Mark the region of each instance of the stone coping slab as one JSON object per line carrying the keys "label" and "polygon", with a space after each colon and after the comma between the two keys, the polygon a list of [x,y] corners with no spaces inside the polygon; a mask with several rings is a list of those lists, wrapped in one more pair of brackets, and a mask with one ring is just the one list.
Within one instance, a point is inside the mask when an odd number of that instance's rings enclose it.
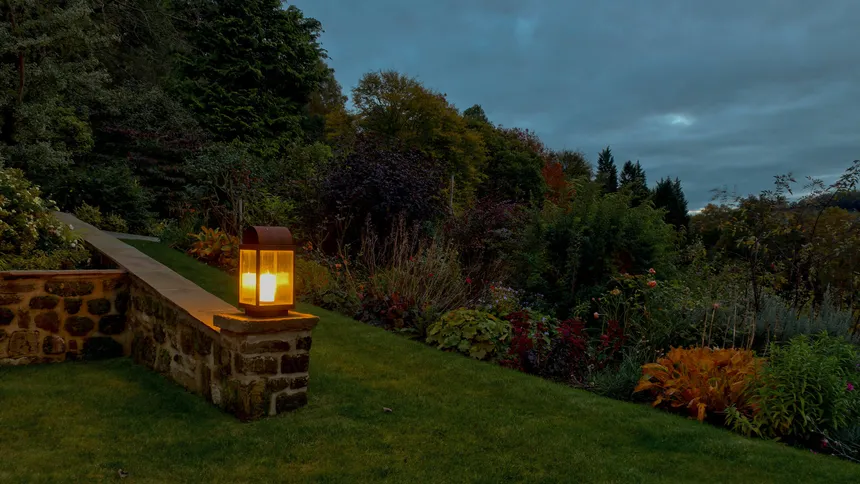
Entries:
{"label": "stone coping slab", "polygon": [[0,279],[6,280],[10,280],[26,278],[36,278],[43,279],[56,277],[60,278],[72,275],[76,277],[90,276],[96,278],[106,276],[124,275],[129,272],[124,269],[76,269],[74,270],[22,270],[0,271]]}
{"label": "stone coping slab", "polygon": [[288,315],[272,317],[251,317],[243,313],[237,311],[229,313],[214,315],[214,325],[220,329],[234,333],[266,333],[290,331],[308,331],[314,328],[320,320],[317,316],[291,311]]}
{"label": "stone coping slab", "polygon": [[131,246],[89,224],[85,223],[68,213],[54,212],[55,217],[62,222],[67,224],[89,244],[131,275],[135,279],[148,286],[196,319],[215,331],[219,331],[213,323],[213,315],[220,313],[238,313],[238,309],[199,287],[195,284]]}

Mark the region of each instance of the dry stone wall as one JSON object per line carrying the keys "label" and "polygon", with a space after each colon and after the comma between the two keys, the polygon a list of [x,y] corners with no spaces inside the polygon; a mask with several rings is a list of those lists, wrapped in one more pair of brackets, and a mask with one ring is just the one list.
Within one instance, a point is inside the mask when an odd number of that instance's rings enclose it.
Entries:
{"label": "dry stone wall", "polygon": [[15,365],[46,362],[57,362],[69,359],[97,359],[125,355],[130,347],[130,335],[126,318],[129,302],[129,279],[125,270],[96,270],[92,271],[20,271],[0,272],[0,365]]}

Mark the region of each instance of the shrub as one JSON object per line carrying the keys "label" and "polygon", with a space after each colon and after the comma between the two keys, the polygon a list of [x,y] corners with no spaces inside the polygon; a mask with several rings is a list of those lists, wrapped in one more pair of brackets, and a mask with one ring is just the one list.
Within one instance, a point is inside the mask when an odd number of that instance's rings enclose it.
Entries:
{"label": "shrub", "polygon": [[211,229],[203,226],[199,234],[190,234],[195,240],[187,253],[207,263],[231,272],[236,269],[238,262],[239,248],[239,241],[238,237],[230,235],[218,229]]}
{"label": "shrub", "polygon": [[795,337],[786,345],[772,344],[767,365],[753,395],[754,410],[738,408],[730,413],[730,423],[733,428],[743,433],[795,441],[810,441],[847,428],[860,420],[860,369],[860,354],[855,346],[841,338],[825,334],[813,337],[806,335]]}
{"label": "shrub", "polygon": [[492,357],[506,342],[510,336],[510,324],[506,321],[501,320],[490,314],[478,310],[458,309],[444,314],[439,320],[429,326],[427,342],[436,345],[441,349],[455,350],[476,359],[484,359]]}
{"label": "shrub", "polygon": [[296,285],[296,293],[306,301],[316,305],[320,305],[324,294],[329,290],[332,285],[332,280],[331,275],[327,267],[314,260],[307,259],[303,257],[300,257],[295,259]]}
{"label": "shrub", "polygon": [[440,240],[423,236],[418,226],[407,230],[405,219],[401,218],[381,244],[372,231],[367,230],[362,244],[363,264],[369,275],[365,292],[369,298],[384,299],[397,295],[400,300],[405,301],[418,308],[434,308],[443,313],[456,308],[470,306],[470,278],[462,272],[456,249],[452,245]]}
{"label": "shrub", "polygon": [[75,209],[75,216],[82,221],[90,224],[102,230],[124,233],[128,232],[128,226],[126,222],[122,217],[115,213],[110,213],[104,217],[99,207],[90,205],[83,201],[82,205]]}
{"label": "shrub", "polygon": [[70,269],[80,265],[89,258],[89,253],[68,226],[58,221],[51,213],[57,209],[53,201],[42,199],[39,188],[28,181],[20,169],[0,169],[0,269]]}
{"label": "shrub", "polygon": [[708,411],[712,414],[723,414],[731,407],[751,412],[750,391],[751,385],[759,373],[763,361],[750,351],[735,349],[713,349],[700,347],[687,349],[679,348],[672,348],[667,355],[656,362],[642,366],[642,377],[634,392],[649,390],[655,398],[653,405],[684,411],[701,421],[708,417]]}
{"label": "shrub", "polygon": [[589,388],[597,394],[610,398],[622,400],[630,400],[633,396],[642,374],[641,366],[649,361],[646,357],[647,353],[639,348],[628,348],[624,352],[620,363],[594,372],[590,376]]}

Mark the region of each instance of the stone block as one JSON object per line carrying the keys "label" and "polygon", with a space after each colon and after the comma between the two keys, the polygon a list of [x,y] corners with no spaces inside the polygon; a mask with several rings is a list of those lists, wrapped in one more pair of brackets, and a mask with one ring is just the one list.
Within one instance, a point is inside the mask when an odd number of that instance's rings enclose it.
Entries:
{"label": "stone block", "polygon": [[307,405],[307,393],[303,391],[298,393],[288,394],[279,394],[276,398],[276,413],[280,414],[281,413],[292,411]]}
{"label": "stone block", "polygon": [[297,377],[292,379],[290,383],[290,389],[297,389],[306,388],[308,385],[308,376],[303,376],[301,377]]}
{"label": "stone block", "polygon": [[11,310],[7,308],[0,308],[0,326],[6,326],[10,324],[13,320],[16,314]]}
{"label": "stone block", "polygon": [[78,313],[81,307],[83,302],[81,298],[64,298],[63,302],[65,311],[70,315],[74,315]]}
{"label": "stone block", "polygon": [[215,326],[227,331],[240,334],[308,331],[314,328],[320,319],[312,315],[292,312],[285,316],[279,317],[253,317],[242,313],[216,314],[213,319]]}
{"label": "stone block", "polygon": [[0,305],[10,305],[19,303],[23,300],[18,294],[8,293],[0,293]]}
{"label": "stone block", "polygon": [[118,335],[125,331],[126,327],[126,315],[116,314],[118,315],[110,315],[102,316],[99,321],[99,332],[106,335]]}
{"label": "stone block", "polygon": [[44,338],[42,348],[42,352],[46,355],[58,355],[63,353],[66,351],[66,347],[65,340],[59,336],[53,335],[49,335]]}
{"label": "stone block", "polygon": [[104,298],[98,298],[87,301],[87,308],[89,313],[93,315],[104,315],[110,312],[111,308],[111,304],[109,299]]}
{"label": "stone block", "polygon": [[132,340],[131,349],[133,360],[137,363],[152,368],[154,367],[156,356],[156,344],[152,338],[136,332]]}
{"label": "stone block", "polygon": [[212,352],[213,338],[200,329],[195,328],[193,331],[193,337],[194,339],[193,344],[195,353],[202,356],[207,356]]}
{"label": "stone block", "polygon": [[164,344],[166,340],[166,334],[163,326],[159,323],[155,323],[153,327],[153,336],[156,341],[160,344]]}
{"label": "stone block", "polygon": [[193,355],[194,337],[192,329],[188,327],[182,327],[179,332],[179,342],[180,348],[183,354],[188,355]]}
{"label": "stone block", "polygon": [[45,291],[52,294],[65,297],[76,296],[84,296],[92,294],[94,290],[94,284],[89,281],[66,281],[56,280],[54,281],[49,281],[45,283]]}
{"label": "stone block", "polygon": [[292,379],[285,377],[280,377],[278,378],[271,378],[266,381],[268,391],[274,393],[284,390],[290,387]]}
{"label": "stone block", "polygon": [[29,304],[29,309],[54,309],[60,301],[59,297],[51,295],[47,295],[45,296],[36,296],[30,299]]}
{"label": "stone block", "polygon": [[239,374],[250,375],[274,375],[278,373],[278,359],[272,356],[255,356],[251,357],[235,354],[235,366],[236,370]]}
{"label": "stone block", "polygon": [[298,339],[296,343],[296,349],[302,351],[310,351],[312,343],[312,339],[311,336],[305,336]]}
{"label": "stone block", "polygon": [[36,327],[51,333],[57,333],[60,329],[60,317],[56,311],[48,311],[37,314],[35,318],[35,323]]}
{"label": "stone block", "polygon": [[39,331],[14,331],[9,338],[7,353],[9,357],[35,356],[39,351],[40,335]]}
{"label": "stone block", "polygon": [[289,341],[277,340],[268,340],[266,341],[262,341],[251,343],[246,342],[241,345],[241,351],[247,354],[270,353],[287,353],[291,348]]}
{"label": "stone block", "polygon": [[70,316],[65,320],[64,328],[71,336],[85,336],[91,332],[95,327],[95,323],[91,318],[80,316]]}
{"label": "stone block", "polygon": [[119,357],[123,356],[124,352],[122,345],[116,341],[109,337],[92,337],[84,342],[82,354],[85,360],[99,360]]}
{"label": "stone block", "polygon": [[259,419],[264,417],[268,414],[270,401],[270,395],[266,390],[266,386],[265,381],[261,379],[244,385],[239,384],[236,393],[236,400],[232,409],[235,415],[241,420],[246,421]]}
{"label": "stone block", "polygon": [[281,374],[303,373],[307,373],[309,368],[309,355],[304,354],[302,355],[283,355],[281,359]]}
{"label": "stone block", "polygon": [[130,299],[128,290],[117,293],[115,298],[114,305],[116,309],[120,314],[124,314],[127,312],[129,305],[129,299]]}

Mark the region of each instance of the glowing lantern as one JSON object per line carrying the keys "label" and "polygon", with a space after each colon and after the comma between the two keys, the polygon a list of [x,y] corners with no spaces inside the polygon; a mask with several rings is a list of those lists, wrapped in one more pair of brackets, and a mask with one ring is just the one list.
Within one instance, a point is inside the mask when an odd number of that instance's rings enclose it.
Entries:
{"label": "glowing lantern", "polygon": [[249,227],[243,233],[243,238],[240,246],[239,269],[239,304],[248,315],[269,316],[286,315],[290,309],[294,309],[294,262],[295,248],[290,231],[284,227]]}

